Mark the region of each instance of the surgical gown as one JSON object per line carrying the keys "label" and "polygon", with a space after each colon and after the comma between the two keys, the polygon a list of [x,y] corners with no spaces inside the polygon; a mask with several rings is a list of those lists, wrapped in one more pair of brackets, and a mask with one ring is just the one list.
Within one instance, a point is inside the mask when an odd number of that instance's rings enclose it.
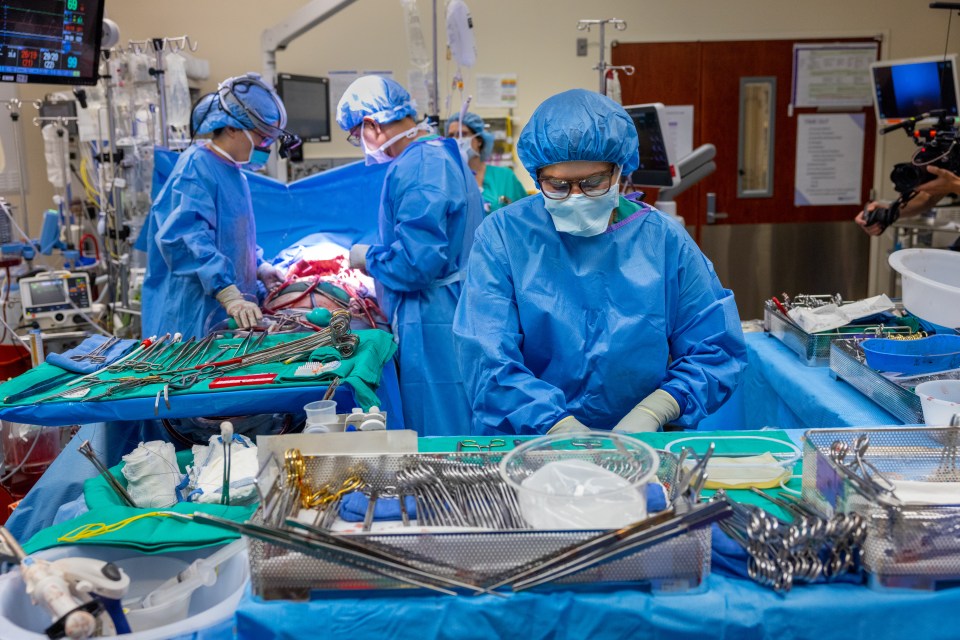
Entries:
{"label": "surgical gown", "polygon": [[452,322],[462,286],[462,275],[473,243],[474,233],[483,216],[481,196],[475,180],[453,140],[431,137],[413,142],[392,163],[385,177],[379,220],[379,243],[370,247],[366,255],[368,273],[375,278],[383,309],[394,325],[399,340],[400,388],[406,427],[425,435],[452,435],[468,433],[471,422],[470,409],[453,349]]}
{"label": "surgical gown", "polygon": [[527,197],[527,193],[511,168],[492,165],[488,164],[485,168],[482,190],[482,195],[485,205],[486,213],[491,213],[511,203]]}
{"label": "surgical gown", "polygon": [[474,413],[474,433],[542,434],[569,414],[593,429],[611,430],[625,414],[658,387],[677,398],[682,411],[678,424],[691,427],[722,404],[735,388],[746,362],[745,346],[733,294],[722,287],[711,265],[684,229],[647,205],[598,236],[580,237],[557,232],[540,196],[527,198],[490,215],[478,230],[454,324],[455,344]]}
{"label": "surgical gown", "polygon": [[154,201],[143,237],[148,259],[142,297],[142,336],[148,336],[180,331],[184,337],[202,337],[211,326],[228,317],[215,298],[216,293],[234,283],[243,294],[257,296],[255,226],[250,193],[244,173],[233,164],[221,158],[201,143],[190,147],[181,154],[171,174]]}

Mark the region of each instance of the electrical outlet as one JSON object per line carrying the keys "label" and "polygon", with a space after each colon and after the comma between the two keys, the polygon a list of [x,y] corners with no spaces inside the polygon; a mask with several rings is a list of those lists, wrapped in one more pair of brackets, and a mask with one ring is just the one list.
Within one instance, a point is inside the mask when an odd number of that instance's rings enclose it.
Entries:
{"label": "electrical outlet", "polygon": [[584,57],[588,55],[588,43],[587,38],[578,38],[576,42],[577,46],[577,51],[576,55],[580,57]]}

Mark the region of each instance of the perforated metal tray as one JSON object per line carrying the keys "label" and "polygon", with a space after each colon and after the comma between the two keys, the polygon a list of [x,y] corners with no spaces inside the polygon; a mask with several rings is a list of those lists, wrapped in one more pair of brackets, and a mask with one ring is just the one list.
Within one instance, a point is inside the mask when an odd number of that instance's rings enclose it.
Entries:
{"label": "perforated metal tray", "polygon": [[[384,548],[394,548],[399,556],[453,578],[466,571],[485,579],[590,538],[600,532],[583,531],[487,530],[474,532],[418,534],[378,534],[354,535],[350,539],[373,542]],[[410,589],[408,584],[358,568],[341,565],[257,540],[249,540],[252,592],[265,599],[308,599],[317,592],[352,590]],[[676,537],[644,550],[556,581],[558,585],[594,583],[628,583],[645,587],[654,592],[676,593],[694,590],[702,584],[710,570],[711,534],[709,526]],[[366,480],[378,489],[394,483],[395,471],[408,461],[418,459],[461,459],[480,456],[497,463],[503,453],[481,453],[413,454],[369,456],[320,456],[306,459],[307,473],[314,485],[340,480],[345,473],[362,465]],[[672,454],[658,451],[661,461],[658,475],[664,482],[673,477],[677,462]],[[417,563],[418,556],[431,562]],[[253,520],[260,521],[259,509]]]}
{"label": "perforated metal tray", "polygon": [[871,441],[864,457],[889,479],[928,482],[955,482],[960,480],[956,450],[960,440],[960,430],[943,427],[912,427],[884,429],[809,430],[805,435],[802,489],[804,499],[824,513],[858,513],[866,520],[867,534],[863,549],[863,563],[873,586],[932,589],[960,580],[960,506],[903,506],[893,509],[884,506],[862,494],[830,457],[830,448],[835,441],[845,442],[852,451],[854,439],[865,433]]}
{"label": "perforated metal tray", "polygon": [[919,397],[910,388],[906,388],[894,382],[867,366],[863,352],[857,340],[839,340],[832,343],[830,351],[830,367],[835,376],[845,381],[893,415],[907,424],[924,424],[923,415]]}
{"label": "perforated metal tray", "polygon": [[840,340],[833,343],[831,347],[830,364],[831,370],[835,377],[845,381],[906,424],[925,424],[920,400],[914,391],[915,387],[923,382],[934,380],[960,379],[960,370],[953,370],[892,380],[872,369],[867,365],[863,352],[857,340]]}
{"label": "perforated metal tray", "polygon": [[830,348],[833,341],[851,338],[856,335],[868,335],[872,336],[902,334],[910,334],[910,329],[906,327],[871,325],[851,325],[832,331],[811,334],[804,331],[776,308],[772,301],[766,300],[764,307],[764,328],[787,347],[796,353],[807,366],[827,366],[830,361]]}

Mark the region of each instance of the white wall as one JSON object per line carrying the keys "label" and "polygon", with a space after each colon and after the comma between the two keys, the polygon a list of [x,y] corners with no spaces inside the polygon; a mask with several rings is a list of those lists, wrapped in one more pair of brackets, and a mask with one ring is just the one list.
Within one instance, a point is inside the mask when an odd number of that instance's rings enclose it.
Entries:
{"label": "white wall", "polygon": [[[628,42],[793,37],[819,37],[884,34],[884,56],[890,58],[931,55],[960,49],[960,17],[946,43],[948,12],[928,9],[929,0],[679,0],[644,2],[637,0],[597,0],[587,3],[571,0],[467,0],[474,21],[479,60],[474,73],[516,73],[519,77],[519,107],[514,114],[521,126],[540,102],[552,94],[572,87],[596,88],[597,33],[591,33],[588,58],[575,56],[575,40],[584,35],[575,28],[578,18],[623,18],[629,28],[612,36]],[[107,15],[120,25],[122,40],[188,34],[201,45],[196,54],[210,61],[211,79],[205,88],[212,91],[219,79],[261,68],[260,33],[306,3],[299,0],[107,0]],[[279,71],[322,76],[332,69],[392,69],[400,81],[406,84],[408,54],[400,0],[359,0],[278,54]],[[45,179],[39,130],[27,126],[30,184],[30,210],[37,218],[54,193]],[[895,140],[884,140],[878,172],[883,183],[892,163],[907,157],[912,148],[902,135]],[[358,154],[335,128],[332,143],[308,145],[307,156],[346,156]],[[453,69],[444,59],[445,46],[441,51],[440,96],[446,95]],[[21,97],[33,99],[57,88],[37,86],[21,87]],[[429,39],[432,1],[417,0]],[[476,109],[483,116],[503,116],[504,112]],[[473,92],[472,74],[467,76],[467,91]]]}

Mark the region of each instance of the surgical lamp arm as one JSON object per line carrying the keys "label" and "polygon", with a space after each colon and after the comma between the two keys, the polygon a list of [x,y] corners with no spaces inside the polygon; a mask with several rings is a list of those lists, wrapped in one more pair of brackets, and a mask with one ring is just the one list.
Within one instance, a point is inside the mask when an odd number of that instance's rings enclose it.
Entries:
{"label": "surgical lamp arm", "polygon": [[672,201],[679,195],[713,173],[716,169],[716,165],[713,161],[716,154],[716,147],[711,144],[704,144],[678,162],[676,166],[681,182],[676,186],[660,190],[658,194],[658,202],[665,202]]}
{"label": "surgical lamp arm", "polygon": [[275,85],[276,73],[276,51],[284,49],[294,40],[356,1],[357,0],[312,0],[279,23],[263,31],[261,35],[261,47],[263,55],[263,80],[270,86]]}

